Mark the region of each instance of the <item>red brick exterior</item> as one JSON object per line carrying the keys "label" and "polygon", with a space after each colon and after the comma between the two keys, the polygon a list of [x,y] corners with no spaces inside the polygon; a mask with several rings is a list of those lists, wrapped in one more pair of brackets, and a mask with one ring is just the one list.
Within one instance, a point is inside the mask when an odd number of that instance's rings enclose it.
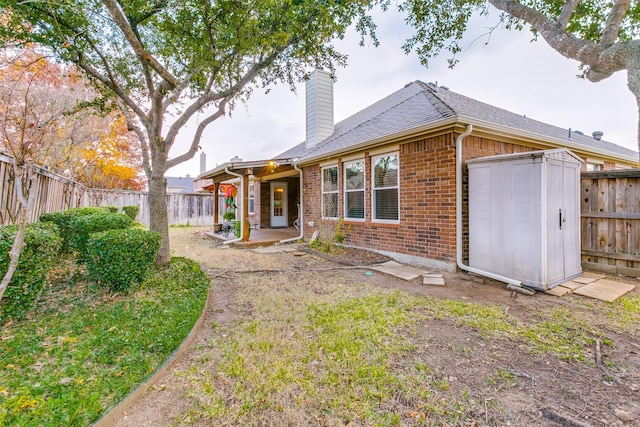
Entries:
{"label": "red brick exterior", "polygon": [[[371,221],[371,163],[369,153],[364,153],[366,175],[365,198],[365,222],[346,221],[344,225],[348,228],[345,244],[399,254],[426,260],[436,261],[434,265],[455,266],[456,247],[455,140],[458,134],[451,133],[399,144],[400,219],[399,224],[382,224]],[[305,238],[310,238],[313,232],[334,229],[337,221],[321,219],[321,182],[320,167],[316,165],[304,168],[304,204]],[[470,136],[463,141],[463,157],[465,161],[477,157],[535,150],[534,148]],[[468,223],[467,210],[467,178],[466,165],[463,165],[463,228],[466,236]],[[343,217],[343,163],[338,159],[339,183],[339,215]],[[468,247],[465,237],[465,255]],[[314,222],[314,227],[309,226],[309,222]]]}
{"label": "red brick exterior", "polygon": [[249,213],[249,218],[252,228],[258,229],[262,227],[262,221],[261,201],[262,187],[260,179],[256,179],[252,182],[254,189],[254,214]]}

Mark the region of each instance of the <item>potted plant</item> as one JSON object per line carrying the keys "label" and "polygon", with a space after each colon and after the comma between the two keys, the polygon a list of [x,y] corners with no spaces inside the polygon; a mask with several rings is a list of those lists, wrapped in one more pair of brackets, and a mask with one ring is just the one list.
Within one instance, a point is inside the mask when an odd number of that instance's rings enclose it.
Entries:
{"label": "potted plant", "polygon": [[235,215],[234,211],[230,210],[229,211],[225,211],[223,214],[223,219],[225,222],[229,222],[234,221],[236,216]]}
{"label": "potted plant", "polygon": [[[234,224],[235,228],[235,233],[237,237],[239,237],[241,232],[240,227],[241,223],[242,222],[238,221]],[[250,235],[251,224],[249,220],[247,218],[246,222],[247,226],[247,234],[246,238],[249,239]]]}

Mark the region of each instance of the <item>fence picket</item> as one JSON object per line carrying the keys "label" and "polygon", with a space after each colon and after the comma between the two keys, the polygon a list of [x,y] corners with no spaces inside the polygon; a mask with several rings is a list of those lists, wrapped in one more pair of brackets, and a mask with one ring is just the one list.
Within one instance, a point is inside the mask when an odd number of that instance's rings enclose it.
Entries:
{"label": "fence picket", "polygon": [[[149,226],[148,193],[144,192],[117,190],[90,189],[78,183],[53,173],[43,168],[36,168],[37,178],[34,190],[38,196],[32,213],[28,220],[32,222],[37,220],[42,213],[47,212],[62,211],[72,208],[90,206],[116,206],[121,209],[125,206],[138,206],[140,210],[137,220],[144,225]],[[179,225],[208,226],[213,224],[213,195],[208,193],[179,193],[167,195],[167,202],[170,225]],[[11,178],[11,158],[0,153],[0,225],[7,225],[15,222],[17,210],[17,200],[15,192],[15,187]]]}
{"label": "fence picket", "polygon": [[620,274],[640,276],[640,169],[594,172],[582,172],[581,177],[581,189],[583,198],[581,203],[582,263],[587,267]]}

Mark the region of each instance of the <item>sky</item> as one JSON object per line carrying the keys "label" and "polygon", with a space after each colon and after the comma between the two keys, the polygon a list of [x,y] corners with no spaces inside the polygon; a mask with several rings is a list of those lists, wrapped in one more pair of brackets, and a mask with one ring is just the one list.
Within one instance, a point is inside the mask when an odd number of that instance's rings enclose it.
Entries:
{"label": "sky", "polygon": [[[452,69],[448,69],[447,52],[431,60],[428,68],[421,65],[416,53],[405,55],[400,47],[413,31],[398,13],[378,13],[375,18],[380,46],[358,47],[359,37],[353,34],[336,43],[339,51],[349,54],[348,66],[337,69],[334,90],[334,118],[336,123],[416,80],[443,85],[458,93],[537,120],[590,135],[596,129],[604,132],[603,139],[637,151],[638,107],[626,84],[626,72],[619,72],[597,84],[577,77],[579,63],[565,58],[548,46],[542,39],[532,42],[531,32],[499,30],[487,37],[488,28],[495,24],[498,14],[495,10],[487,17],[474,17],[462,42],[463,53],[458,55],[460,62]],[[206,171],[237,156],[246,161],[269,159],[305,140],[305,125],[304,84],[300,83],[295,94],[285,85],[274,86],[268,94],[256,89],[246,104],[239,104],[232,113],[209,125],[200,144],[207,157]],[[200,172],[199,154],[192,159],[169,170],[166,176],[197,176]],[[176,156],[187,150],[191,128],[187,128],[178,138],[170,155]]]}

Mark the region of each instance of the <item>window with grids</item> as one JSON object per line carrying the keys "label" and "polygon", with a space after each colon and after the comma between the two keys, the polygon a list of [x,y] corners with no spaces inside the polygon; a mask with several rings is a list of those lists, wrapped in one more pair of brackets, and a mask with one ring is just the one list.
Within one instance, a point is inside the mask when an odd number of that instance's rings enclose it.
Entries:
{"label": "window with grids", "polygon": [[254,202],[255,198],[254,193],[255,190],[254,183],[250,183],[248,189],[248,213],[250,214],[254,214]]}
{"label": "window with grids", "polygon": [[322,177],[322,218],[338,218],[338,166],[332,166],[330,167],[326,167],[321,169]]}
{"label": "window with grids", "polygon": [[391,153],[372,158],[372,218],[374,221],[387,222],[399,222],[399,159],[397,153]]}
{"label": "window with grids", "polygon": [[363,160],[345,162],[344,167],[344,215],[345,219],[358,220],[364,220],[365,216],[365,169]]}

